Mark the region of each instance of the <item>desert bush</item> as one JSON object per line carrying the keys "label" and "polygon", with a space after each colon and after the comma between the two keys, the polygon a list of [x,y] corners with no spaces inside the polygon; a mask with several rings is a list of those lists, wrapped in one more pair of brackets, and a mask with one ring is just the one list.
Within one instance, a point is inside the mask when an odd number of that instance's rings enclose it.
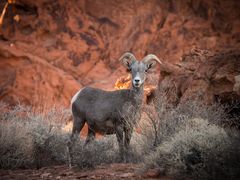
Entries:
{"label": "desert bush", "polygon": [[26,127],[23,123],[16,122],[12,123],[1,122],[0,131],[0,145],[1,143],[0,150],[0,168],[5,168],[5,169],[22,167],[26,167],[26,166],[31,164],[33,159],[32,152],[33,149],[32,144],[32,140],[29,136],[28,131]]}
{"label": "desert bush", "polygon": [[[119,148],[117,140],[116,135],[107,135],[92,142],[86,145],[85,144],[85,140],[83,139],[77,139],[72,148],[73,165],[77,165],[80,168],[93,168],[98,165],[105,164],[117,163],[122,162],[119,152]],[[146,154],[144,146],[146,140],[140,134],[136,133],[134,133],[130,144],[130,148],[127,154],[126,160],[130,163],[138,163],[142,161],[143,159],[143,155]]]}
{"label": "desert bush", "polygon": [[160,144],[152,154],[146,157],[145,161],[148,168],[153,167],[157,167],[164,173],[178,179],[238,179],[240,176],[240,147],[239,134],[231,132],[230,134],[228,133],[222,128],[215,125],[211,125],[207,120],[194,118],[189,120],[187,126],[172,136],[172,138]]}
{"label": "desert bush", "polygon": [[[0,168],[8,169],[21,168],[38,168],[45,166],[59,164],[68,164],[69,153],[68,149],[70,138],[70,134],[63,126],[65,125],[64,121],[69,119],[69,111],[61,108],[53,108],[48,112],[41,112],[31,109],[33,108],[18,105],[9,109],[6,104],[0,103],[1,109],[6,109],[0,113],[0,160]],[[115,135],[105,136],[94,141],[86,146],[84,146],[85,142],[84,138],[77,138],[72,148],[73,156],[73,164],[81,168],[91,168],[101,164],[107,164],[115,162],[120,162],[119,152],[117,140]],[[135,134],[132,139],[131,148],[128,155],[128,162],[138,162],[144,158],[141,155],[141,150],[143,143],[139,143],[141,138],[140,134]]]}
{"label": "desert bush", "polygon": [[217,104],[209,106],[193,101],[182,103],[176,106],[170,106],[163,96],[155,101],[155,108],[151,107],[152,106],[145,107],[144,114],[143,133],[147,138],[148,140],[144,146],[149,148],[149,152],[145,157],[145,169],[153,168],[157,168],[164,173],[176,179],[235,179],[240,176],[239,172],[240,166],[239,160],[240,156],[240,142],[239,133],[235,130],[224,128],[221,125],[223,121],[227,121],[227,116],[224,107]]}
{"label": "desert bush", "polygon": [[114,136],[110,135],[94,141],[86,145],[85,146],[85,141],[86,140],[77,138],[72,147],[73,164],[78,166],[80,168],[92,168],[96,166],[96,165],[114,163],[112,162],[117,162],[119,158],[118,155],[118,145]]}
{"label": "desert bush", "polygon": [[207,119],[211,123],[219,125],[228,118],[225,112],[225,107],[217,103],[212,105],[206,105],[202,103],[195,101],[188,101],[184,103],[181,103],[176,106],[171,106],[168,102],[166,96],[159,96],[155,101],[154,105],[146,105],[143,110],[143,118],[142,122],[140,126],[144,134],[148,136],[148,140],[152,142],[155,147],[163,141],[170,138],[174,134],[176,133],[188,125],[188,120],[194,118]]}
{"label": "desert bush", "polygon": [[45,114],[37,113],[32,112],[30,107],[26,107],[19,105],[5,111],[1,112],[0,121],[1,124],[0,129],[0,168],[8,169],[17,168],[42,167],[41,166],[65,162],[67,157],[66,152],[66,145],[69,135],[60,130],[62,125],[55,122],[60,119],[51,110],[50,113]]}

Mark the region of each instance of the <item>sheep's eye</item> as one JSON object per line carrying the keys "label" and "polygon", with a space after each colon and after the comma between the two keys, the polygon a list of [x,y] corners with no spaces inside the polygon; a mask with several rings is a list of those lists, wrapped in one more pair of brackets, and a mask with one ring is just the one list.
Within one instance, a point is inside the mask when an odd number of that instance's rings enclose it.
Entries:
{"label": "sheep's eye", "polygon": [[129,73],[131,72],[131,68],[126,68],[126,72]]}

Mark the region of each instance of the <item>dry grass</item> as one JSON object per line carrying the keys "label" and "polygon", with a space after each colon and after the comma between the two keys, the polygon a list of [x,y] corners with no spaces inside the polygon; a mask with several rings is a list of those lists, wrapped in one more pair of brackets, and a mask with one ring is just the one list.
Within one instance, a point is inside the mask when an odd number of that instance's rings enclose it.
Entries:
{"label": "dry grass", "polygon": [[[190,102],[173,107],[169,106],[164,96],[156,100],[155,107],[151,106],[147,106],[142,114],[141,121],[137,126],[139,133],[134,133],[131,142],[127,158],[128,162],[139,163],[144,161],[144,170],[151,168],[158,168],[162,173],[175,179],[238,179],[240,176],[239,172],[240,166],[240,132],[220,126],[221,122],[227,121],[227,116],[225,115],[224,108],[217,105],[207,106],[194,102]],[[0,109],[3,110],[0,115],[0,168],[8,169],[19,168],[32,168],[46,166],[56,164],[68,164],[68,155],[67,146],[69,141],[70,133],[64,129],[65,124],[64,121],[69,118],[69,110],[54,108],[47,113],[42,113],[30,110],[31,108],[18,105],[10,110],[6,111],[7,107],[4,103],[0,103]],[[73,164],[81,168],[91,168],[101,164],[108,164],[120,161],[118,145],[115,134],[95,140],[92,144],[85,146],[83,138],[77,140],[72,149],[73,155]]]}
{"label": "dry grass", "polygon": [[145,146],[147,146],[152,150],[145,157],[145,170],[151,168],[156,168],[160,170],[162,174],[173,177],[175,179],[236,179],[240,177],[239,168],[240,170],[240,136],[239,132],[232,129],[224,128],[221,126],[222,122],[227,122],[227,117],[223,107],[216,104],[211,106],[207,106],[196,102],[188,102],[184,104],[180,104],[175,107],[170,107],[165,98],[161,97],[156,100],[155,109],[151,107],[146,107],[145,114],[144,135],[148,137],[148,141]]}
{"label": "dry grass", "polygon": [[74,143],[73,152],[73,164],[76,165],[81,168],[93,168],[97,165],[104,164],[108,164],[119,161],[118,148],[117,142],[115,136],[107,136],[101,139],[97,140],[96,140],[89,144],[85,146],[85,140],[83,139],[76,139],[78,140]]}
{"label": "dry grass", "polygon": [[[6,109],[0,115],[0,161],[0,168],[4,169],[27,168],[41,168],[39,167],[60,164],[68,164],[69,157],[68,146],[70,139],[70,131],[67,131],[65,127],[66,122],[69,118],[69,110],[53,108],[48,112],[37,112],[29,107],[18,105],[9,110],[6,104],[0,103],[1,109]],[[116,136],[112,135],[95,140],[92,144],[85,146],[84,145],[85,138],[78,138],[72,149],[73,155],[73,164],[81,168],[91,168],[101,164],[106,164],[120,161],[118,146]],[[139,146],[133,145],[129,153],[128,160],[130,162],[138,162],[140,157]]]}
{"label": "dry grass", "polygon": [[2,112],[0,118],[1,127],[0,128],[0,167],[5,169],[14,168],[20,168],[39,167],[52,164],[61,163],[65,161],[66,157],[65,149],[68,136],[61,131],[61,124],[55,121],[60,119],[57,115],[57,111],[53,110],[46,114],[37,114],[33,113],[29,107],[19,105],[8,111]]}
{"label": "dry grass", "polygon": [[157,147],[154,152],[146,157],[145,161],[148,168],[153,167],[158,167],[163,173],[175,178],[184,179],[188,178],[193,179],[234,179],[240,176],[239,172],[240,162],[239,134],[237,135],[229,134],[222,128],[215,125],[211,125],[207,120],[199,119],[195,118],[190,120],[187,126],[172,136],[169,140],[165,141],[158,146]]}

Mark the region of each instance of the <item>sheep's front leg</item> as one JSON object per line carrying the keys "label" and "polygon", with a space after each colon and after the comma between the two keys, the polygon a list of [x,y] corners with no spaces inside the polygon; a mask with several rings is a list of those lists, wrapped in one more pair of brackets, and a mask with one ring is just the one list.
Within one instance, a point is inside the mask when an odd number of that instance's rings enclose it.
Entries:
{"label": "sheep's front leg", "polygon": [[126,127],[124,130],[125,134],[125,138],[124,145],[126,149],[126,152],[130,151],[129,150],[130,142],[132,135],[133,131],[133,127],[131,125],[130,127]]}
{"label": "sheep's front leg", "polygon": [[125,158],[126,160],[125,156],[124,141],[123,136],[124,130],[122,125],[117,125],[116,128],[116,134],[119,146],[119,151],[121,160],[125,162]]}

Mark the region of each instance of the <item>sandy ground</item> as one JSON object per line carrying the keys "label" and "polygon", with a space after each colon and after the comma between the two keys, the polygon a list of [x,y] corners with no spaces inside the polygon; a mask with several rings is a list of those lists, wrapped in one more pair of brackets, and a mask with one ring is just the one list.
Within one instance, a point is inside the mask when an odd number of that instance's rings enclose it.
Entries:
{"label": "sandy ground", "polygon": [[110,180],[121,179],[170,179],[165,177],[159,176],[158,170],[151,170],[145,173],[140,173],[141,167],[137,164],[130,164],[116,163],[118,164],[102,165],[98,166],[93,169],[81,170],[76,167],[70,169],[66,166],[58,166],[44,167],[38,170],[34,169],[20,170],[0,170],[0,180],[8,180],[12,179],[21,180],[34,179],[32,180],[43,179],[59,179],[63,180],[68,179],[68,180],[77,179],[112,179]]}

